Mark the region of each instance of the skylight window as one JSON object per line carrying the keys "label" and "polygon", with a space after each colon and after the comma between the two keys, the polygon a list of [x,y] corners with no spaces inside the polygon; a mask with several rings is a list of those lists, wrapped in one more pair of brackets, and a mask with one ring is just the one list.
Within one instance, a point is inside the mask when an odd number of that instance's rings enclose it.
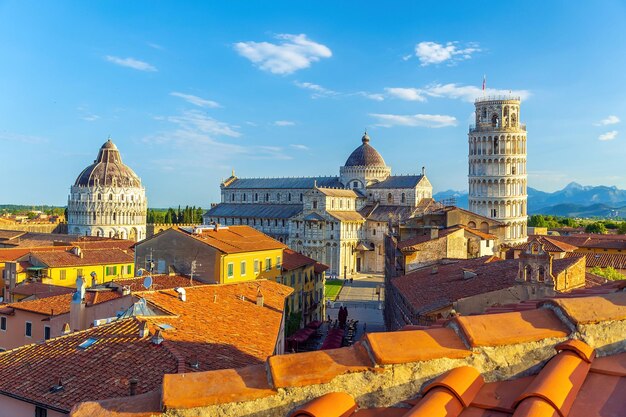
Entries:
{"label": "skylight window", "polygon": [[174,327],[168,324],[162,323],[158,323],[157,326],[158,327],[164,331],[166,331],[174,329]]}
{"label": "skylight window", "polygon": [[78,345],[78,349],[85,350],[97,342],[97,339],[93,338],[89,338],[86,340]]}

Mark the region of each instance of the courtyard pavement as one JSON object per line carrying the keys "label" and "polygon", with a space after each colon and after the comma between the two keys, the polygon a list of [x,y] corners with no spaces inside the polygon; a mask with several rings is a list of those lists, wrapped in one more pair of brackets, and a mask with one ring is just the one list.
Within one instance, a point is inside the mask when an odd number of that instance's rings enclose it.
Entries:
{"label": "courtyard pavement", "polygon": [[358,320],[357,331],[355,340],[359,340],[365,331],[370,332],[378,332],[385,331],[383,316],[384,290],[383,286],[384,278],[382,274],[361,274],[355,275],[352,285],[348,280],[344,285],[339,294],[335,302],[331,302],[327,307],[327,317],[329,314],[333,321],[337,318],[339,307],[343,306],[348,308],[348,320]]}

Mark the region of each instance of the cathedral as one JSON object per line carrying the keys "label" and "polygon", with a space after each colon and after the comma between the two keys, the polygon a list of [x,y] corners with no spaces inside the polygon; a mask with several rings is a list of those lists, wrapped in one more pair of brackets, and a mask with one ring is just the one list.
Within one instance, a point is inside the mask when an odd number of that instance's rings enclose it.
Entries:
{"label": "cathedral", "polygon": [[300,178],[237,178],[234,173],[221,184],[221,202],[206,212],[202,219],[205,224],[218,223],[224,225],[249,225],[285,243],[293,249],[329,266],[331,275],[342,276],[360,272],[378,273],[384,271],[384,236],[388,229],[389,221],[401,221],[412,217],[426,205],[432,203],[432,186],[426,177],[424,167],[420,175],[391,175],[391,169],[380,154],[370,143],[370,137],[365,133],[361,139],[362,144],[353,151],[339,171],[339,176],[306,177]]}
{"label": "cathedral", "polygon": [[67,211],[68,233],[78,235],[107,237],[133,240],[137,241],[146,238],[146,216],[147,202],[144,189],[139,178],[131,168],[123,164],[119,150],[109,138],[102,146],[94,163],[85,168],[78,176],[70,191]]}

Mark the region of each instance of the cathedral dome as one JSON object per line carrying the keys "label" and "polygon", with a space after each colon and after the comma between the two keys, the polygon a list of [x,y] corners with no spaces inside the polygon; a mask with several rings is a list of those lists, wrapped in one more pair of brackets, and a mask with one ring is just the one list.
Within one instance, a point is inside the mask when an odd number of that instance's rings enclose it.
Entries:
{"label": "cathedral dome", "polygon": [[385,162],[379,152],[369,144],[370,139],[366,132],[362,138],[362,145],[355,149],[348,158],[344,166],[348,167],[355,166],[369,166],[386,167]]}
{"label": "cathedral dome", "polygon": [[134,171],[123,163],[118,149],[109,138],[102,146],[94,163],[83,170],[79,175],[75,182],[74,186],[83,187],[91,187],[96,185],[105,186],[130,187],[141,187],[141,181]]}

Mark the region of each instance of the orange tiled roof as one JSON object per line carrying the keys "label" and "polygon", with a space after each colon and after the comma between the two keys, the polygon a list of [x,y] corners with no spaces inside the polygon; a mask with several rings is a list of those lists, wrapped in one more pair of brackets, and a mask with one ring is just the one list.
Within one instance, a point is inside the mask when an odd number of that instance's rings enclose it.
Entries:
{"label": "orange tiled roof", "polygon": [[[445,323],[443,327],[370,334],[353,346],[333,350],[308,352],[270,357],[266,363],[239,369],[230,369],[183,375],[169,374],[164,376],[161,405],[170,412],[194,414],[193,407],[206,407],[201,412],[207,415],[218,414],[218,410],[227,410],[230,416],[248,415],[251,410],[259,410],[259,415],[323,417],[445,417],[587,417],[591,416],[624,417],[626,409],[626,339],[621,329],[626,323],[626,292],[617,292],[601,297],[591,296],[547,301],[546,306],[518,312],[459,317]],[[94,403],[76,406],[71,417],[100,417],[117,409],[102,409],[94,415]],[[593,344],[607,356],[597,358]],[[345,391],[339,394],[325,394],[332,390]],[[389,383],[392,389],[380,388]],[[115,400],[116,407],[124,402]]]}
{"label": "orange tiled roof", "polygon": [[240,225],[236,226],[221,227],[216,230],[207,230],[200,234],[190,233],[178,228],[171,228],[166,230],[173,230],[188,235],[213,247],[224,253],[234,253],[286,248],[286,245],[249,226]]}
{"label": "orange tiled roof", "polygon": [[[14,261],[31,252],[34,248],[24,247],[18,248],[0,248],[0,262],[10,261]],[[39,251],[66,251],[72,247],[70,246],[45,246],[43,247],[37,247],[36,250]]]}
{"label": "orange tiled roof", "polygon": [[[198,358],[199,364],[197,369],[204,370],[239,367],[262,362],[274,352],[278,331],[281,323],[285,297],[294,292],[292,288],[267,280],[259,280],[234,284],[193,286],[186,288],[186,302],[180,301],[176,292],[172,290],[138,292],[136,295],[144,298],[152,305],[176,315],[172,317],[146,318],[154,328],[163,322],[175,328],[164,332],[164,336],[186,360],[188,372],[195,370],[189,365],[194,357]],[[264,307],[256,306],[256,298],[259,288],[264,298]]]}
{"label": "orange tiled roof", "polygon": [[431,234],[429,230],[427,233],[407,239],[398,243],[398,248],[402,250],[409,249],[420,244],[436,239],[444,238],[450,234],[457,231],[462,228],[459,226],[451,226],[453,227],[442,229],[438,229],[437,233],[437,237],[431,239]]}
{"label": "orange tiled roof", "polygon": [[125,251],[132,250],[132,247],[137,243],[131,240],[119,239],[106,239],[108,240],[88,241],[75,241],[71,242],[72,245],[80,247],[82,249],[112,249],[117,248]]}
{"label": "orange tiled roof", "polygon": [[82,250],[82,256],[79,256],[69,251],[50,251],[46,252],[34,251],[30,252],[31,256],[49,267],[79,266],[96,265],[125,264],[134,262],[134,257],[120,249],[116,248],[110,249],[90,249]]}
{"label": "orange tiled roof", "polygon": [[464,225],[460,225],[460,227],[473,234],[482,238],[482,239],[489,240],[493,240],[497,239],[497,236],[493,234],[487,233]]}
{"label": "orange tiled roof", "polygon": [[11,293],[21,295],[27,297],[35,296],[37,298],[44,298],[64,294],[74,293],[75,289],[68,287],[54,285],[37,282],[24,282],[14,287],[11,291]]}
{"label": "orange tiled roof", "polygon": [[[455,301],[463,298],[511,287],[517,284],[516,280],[518,276],[519,260],[515,259],[500,260],[493,257],[486,256],[480,258],[464,260],[447,260],[436,265],[435,274],[432,267],[423,268],[399,277],[392,279],[391,283],[418,314],[428,312],[449,306]],[[572,266],[580,258],[552,259],[552,273],[555,275]],[[468,270],[477,275],[471,278],[464,278],[464,270]]]}
{"label": "orange tiled roof", "polygon": [[[150,342],[150,338],[139,338],[140,321],[134,318],[130,318],[52,339],[40,344],[33,344],[14,349],[0,354],[0,393],[22,399],[67,414],[75,403],[83,401],[124,396],[129,395],[129,381],[134,378],[138,380],[137,393],[142,394],[159,388],[164,374],[178,372],[179,360],[174,353],[162,345],[156,346]],[[97,339],[95,344],[86,349],[81,349],[77,346],[89,338]],[[55,392],[51,388],[61,382],[63,388]]]}
{"label": "orange tiled roof", "polygon": [[314,259],[308,257],[300,253],[294,251],[290,249],[284,249],[283,254],[282,271],[289,271],[308,265],[312,265],[316,263]]}
{"label": "orange tiled roof", "polygon": [[[7,304],[8,307],[18,310],[22,310],[49,316],[65,314],[70,312],[70,306],[73,294],[67,293],[48,297]],[[85,301],[87,307],[97,304],[103,303],[123,296],[119,291],[86,291],[85,296]]]}
{"label": "orange tiled roof", "polygon": [[[204,284],[204,283],[197,281],[191,281],[190,277],[187,277],[179,275],[169,276],[171,275],[151,275],[152,279],[152,290],[158,290],[169,289],[179,287],[187,287],[195,285]],[[147,291],[143,284],[145,276],[110,281],[113,283],[123,287],[128,287],[132,292]]]}
{"label": "orange tiled roof", "polygon": [[540,235],[530,236],[528,242],[517,245],[512,248],[515,250],[527,250],[529,246],[533,241],[537,241],[542,244],[545,251],[550,252],[571,252],[575,251],[579,247],[574,245],[548,237]]}

